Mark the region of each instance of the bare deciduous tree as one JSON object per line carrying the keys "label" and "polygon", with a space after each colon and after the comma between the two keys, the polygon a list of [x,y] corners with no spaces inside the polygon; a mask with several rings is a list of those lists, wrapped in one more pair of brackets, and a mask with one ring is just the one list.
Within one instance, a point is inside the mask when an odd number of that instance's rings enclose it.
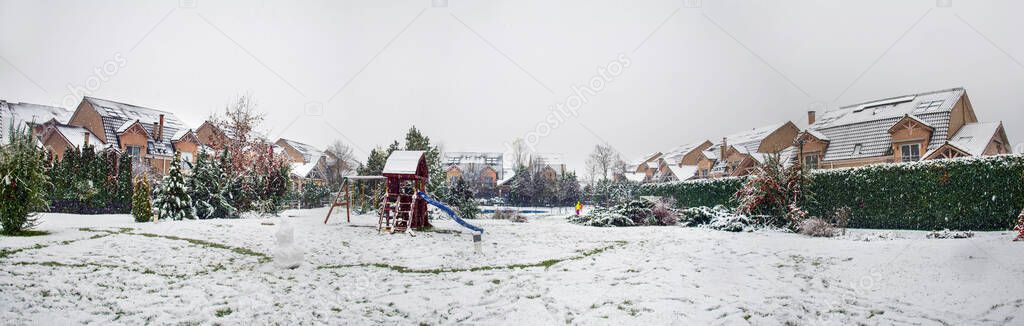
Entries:
{"label": "bare deciduous tree", "polygon": [[527,146],[525,142],[522,138],[516,138],[511,145],[511,149],[514,168],[518,169],[527,165],[529,158],[529,154]]}
{"label": "bare deciduous tree", "polygon": [[610,173],[615,167],[616,163],[622,160],[620,156],[611,146],[607,145],[597,144],[587,160],[587,165],[591,172],[599,177],[603,180],[607,180]]}
{"label": "bare deciduous tree", "polygon": [[340,184],[342,178],[357,168],[358,163],[351,147],[339,140],[336,140],[327,147],[325,155],[328,155],[328,181],[332,184]]}

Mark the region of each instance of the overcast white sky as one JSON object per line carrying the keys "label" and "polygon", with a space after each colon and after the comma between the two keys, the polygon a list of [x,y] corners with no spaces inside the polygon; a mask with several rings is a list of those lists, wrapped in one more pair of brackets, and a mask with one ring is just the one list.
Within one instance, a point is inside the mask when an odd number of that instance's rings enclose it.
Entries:
{"label": "overcast white sky", "polygon": [[[434,7],[431,0],[387,1],[18,1],[0,0],[0,98],[10,101],[60,105],[72,88],[85,88],[93,96],[171,111],[195,127],[239,93],[252,92],[268,116],[269,133],[323,147],[335,139],[350,140],[360,158],[371,148],[400,137],[414,124],[449,151],[503,151],[505,142],[535,130],[555,104],[565,102],[574,85],[588,83],[604,65],[624,56],[631,64],[583,105],[579,115],[560,125],[536,144],[539,151],[563,153],[571,167],[582,171],[587,153],[599,142],[608,142],[630,160],[654,151],[787,120],[806,126],[806,111],[904,94],[962,86],[967,88],[980,120],[1003,120],[1011,141],[1017,145],[1024,135],[1024,24],[1020,21],[1024,6],[1020,1],[715,1],[679,0],[657,1],[447,1],[447,7]],[[325,104],[321,115],[315,103]]]}

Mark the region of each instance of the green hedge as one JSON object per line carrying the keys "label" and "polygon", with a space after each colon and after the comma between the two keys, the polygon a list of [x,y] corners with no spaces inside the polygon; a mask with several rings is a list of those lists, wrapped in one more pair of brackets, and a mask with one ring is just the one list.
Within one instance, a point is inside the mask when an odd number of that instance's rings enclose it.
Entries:
{"label": "green hedge", "polygon": [[683,207],[697,207],[702,206],[713,207],[719,205],[735,207],[734,195],[742,186],[746,178],[731,177],[733,178],[707,179],[663,183],[643,184],[637,192],[641,196],[652,196],[671,197],[675,199],[678,206]]}
{"label": "green hedge", "polygon": [[[1024,203],[1024,156],[1009,155],[992,157],[875,165],[856,168],[814,171],[810,174],[808,188],[815,196],[813,200],[803,205],[812,216],[829,216],[838,208],[846,206],[853,209],[849,227],[862,228],[928,230],[940,229],[973,230],[1004,230],[1012,228]],[[727,179],[691,181],[644,185],[637,192],[641,195],[676,197],[678,205],[686,207],[724,205],[736,207],[732,195],[746,179],[730,178]]]}

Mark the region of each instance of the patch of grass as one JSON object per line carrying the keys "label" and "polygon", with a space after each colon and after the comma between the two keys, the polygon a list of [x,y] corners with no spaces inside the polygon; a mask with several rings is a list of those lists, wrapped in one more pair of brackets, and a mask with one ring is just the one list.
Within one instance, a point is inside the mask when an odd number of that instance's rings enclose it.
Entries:
{"label": "patch of grass", "polygon": [[501,280],[499,279],[492,279],[490,282],[493,284],[497,285],[501,283]]}
{"label": "patch of grass", "polygon": [[234,311],[229,307],[225,308],[217,309],[215,312],[215,316],[218,317],[223,317],[231,314]]}
{"label": "patch of grass", "polygon": [[2,235],[6,236],[17,237],[27,237],[40,236],[49,235],[50,233],[49,231],[35,230],[24,230],[19,232],[9,233],[3,233]]}
{"label": "patch of grass", "polygon": [[400,273],[427,274],[453,273],[460,272],[470,272],[511,269],[520,269],[542,267],[546,269],[556,264],[563,262],[583,259],[626,244],[626,241],[615,241],[614,244],[585,251],[579,251],[581,255],[558,259],[550,259],[535,263],[527,263],[504,265],[486,266],[482,266],[467,268],[452,268],[418,269],[403,266],[380,263],[348,264],[318,266],[317,269],[335,269],[344,268],[373,267],[387,269]]}

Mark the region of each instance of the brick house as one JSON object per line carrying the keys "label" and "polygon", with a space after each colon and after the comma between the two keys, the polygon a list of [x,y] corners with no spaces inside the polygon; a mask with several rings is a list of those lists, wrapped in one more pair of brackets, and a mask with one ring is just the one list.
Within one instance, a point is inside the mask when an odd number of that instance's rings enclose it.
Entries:
{"label": "brick house", "polygon": [[710,178],[743,176],[749,174],[751,168],[766,161],[769,155],[778,154],[783,162],[788,162],[792,160],[795,149],[793,144],[800,131],[792,122],[788,122],[761,127],[738,133],[725,137],[718,143],[701,152],[697,158],[696,173],[697,178]]}
{"label": "brick house", "polygon": [[1001,122],[978,122],[974,109],[964,88],[954,88],[894,97],[848,105],[835,110],[826,112],[817,120],[817,112],[808,112],[809,128],[800,134],[797,140],[800,158],[806,166],[813,168],[831,168],[852,167],[880,163],[906,162],[957,157],[985,156],[1011,153],[1010,145]]}
{"label": "brick house", "polygon": [[443,154],[442,162],[445,166],[446,172],[446,179],[450,182],[454,182],[457,178],[461,178],[477,191],[478,196],[485,197],[489,197],[496,194],[497,186],[500,181],[505,179],[504,154],[496,152],[447,152]]}
{"label": "brick house", "polygon": [[58,159],[62,157],[63,149],[61,140],[76,141],[99,141],[93,145],[99,148],[113,149],[132,155],[136,161],[144,164],[159,174],[166,174],[169,170],[174,154],[181,153],[183,162],[188,167],[195,162],[195,153],[200,149],[201,143],[194,133],[172,113],[164,111],[92,97],[84,97],[68,121],[65,128],[54,128],[50,130],[55,133],[45,136],[45,144],[51,147]]}
{"label": "brick house", "polygon": [[306,182],[312,182],[321,185],[326,181],[327,169],[327,157],[324,152],[313,146],[292,140],[281,138],[274,143],[276,152],[283,154],[291,163],[291,178],[295,189],[301,189]]}
{"label": "brick house", "polygon": [[698,162],[703,152],[714,144],[706,140],[702,142],[682,145],[663,152],[656,152],[649,155],[634,164],[627,167],[627,172],[616,176],[616,180],[623,179],[641,182],[655,181],[659,182],[689,180],[696,176]]}

